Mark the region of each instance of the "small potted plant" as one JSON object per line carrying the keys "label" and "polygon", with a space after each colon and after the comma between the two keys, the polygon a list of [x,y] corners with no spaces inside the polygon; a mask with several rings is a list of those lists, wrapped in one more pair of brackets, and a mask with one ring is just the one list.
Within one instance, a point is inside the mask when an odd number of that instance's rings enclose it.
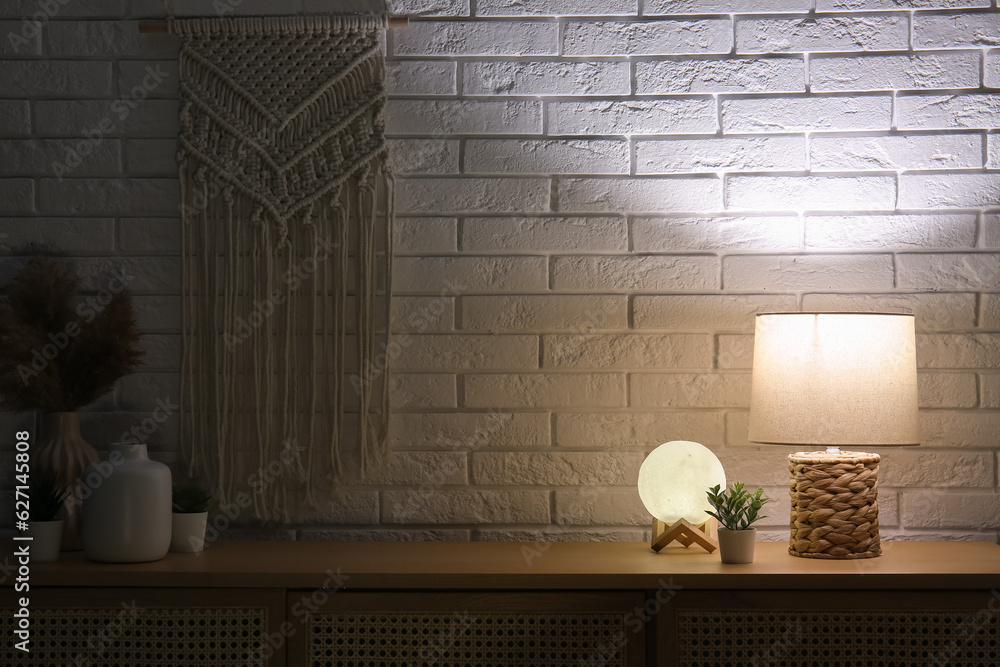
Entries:
{"label": "small potted plant", "polygon": [[759,510],[770,500],[763,496],[763,488],[758,488],[753,494],[746,490],[743,483],[735,482],[730,489],[720,489],[720,485],[716,485],[707,491],[708,498],[715,511],[705,511],[719,521],[719,544],[722,563],[749,563],[753,561],[754,547],[756,536],[756,529],[750,527],[754,522],[765,517],[759,515]]}
{"label": "small potted plant", "polygon": [[172,502],[173,509],[170,551],[195,553],[203,550],[207,523],[208,507],[212,499],[211,495],[201,487],[195,484],[178,484],[173,487]]}
{"label": "small potted plant", "polygon": [[60,515],[65,500],[69,493],[69,487],[58,483],[53,475],[36,474],[31,477],[30,485],[28,535],[32,537],[30,548],[30,561],[40,563],[58,561],[62,543],[64,521]]}

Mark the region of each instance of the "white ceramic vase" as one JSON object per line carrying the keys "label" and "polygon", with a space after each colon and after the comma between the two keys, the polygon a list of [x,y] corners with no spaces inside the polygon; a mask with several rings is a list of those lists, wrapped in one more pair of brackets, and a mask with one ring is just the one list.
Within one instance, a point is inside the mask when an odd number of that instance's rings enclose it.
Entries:
{"label": "white ceramic vase", "polygon": [[203,551],[207,524],[208,511],[196,513],[172,513],[172,527],[170,547],[170,551],[175,552],[197,553]]}
{"label": "white ceramic vase", "polygon": [[718,530],[718,538],[722,563],[736,564],[753,562],[755,541],[756,541],[756,528],[736,531],[728,530],[720,526]]}
{"label": "white ceramic vase", "polygon": [[164,464],[149,460],[145,444],[118,443],[109,446],[109,460],[90,466],[83,475],[90,494],[84,498],[82,522],[84,551],[89,559],[101,562],[145,562],[158,560],[166,556],[171,540],[172,490],[170,469]]}
{"label": "white ceramic vase", "polygon": [[37,563],[58,562],[64,531],[64,519],[50,521],[29,521],[27,535],[32,537],[30,544],[30,562]]}

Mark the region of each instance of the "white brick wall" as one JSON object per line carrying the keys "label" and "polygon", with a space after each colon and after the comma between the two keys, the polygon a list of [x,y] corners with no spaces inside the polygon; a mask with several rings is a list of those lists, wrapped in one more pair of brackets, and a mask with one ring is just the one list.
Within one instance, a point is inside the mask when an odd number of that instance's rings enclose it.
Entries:
{"label": "white brick wall", "polygon": [[[269,534],[304,539],[642,539],[648,524],[633,485],[640,460],[656,444],[676,438],[701,441],[719,453],[731,478],[765,486],[781,505],[787,452],[746,441],[754,313],[772,310],[911,310],[918,318],[922,447],[884,451],[880,499],[886,535],[994,539],[1000,530],[1000,92],[1000,10],[982,0],[389,0],[393,13],[411,15],[410,27],[392,29],[387,42],[391,147],[397,172],[396,330],[401,350],[394,379],[393,455],[387,468],[355,483],[317,509],[314,527]],[[86,413],[83,431],[99,448],[148,416],[159,398],[177,394],[180,348],[178,187],[174,162],[178,107],[175,37],[138,34],[138,19],[206,13],[200,1],[69,0],[37,31],[21,19],[39,10],[36,1],[10,0],[0,7],[0,247],[0,281],[9,279],[18,254],[37,247],[69,255],[93,290],[115,265],[134,273],[135,304],[147,351],[146,367]],[[244,0],[232,14],[329,12],[324,0]],[[178,424],[173,419],[149,438],[155,456],[175,464]],[[776,510],[765,526],[774,539],[785,538],[785,517]],[[3,412],[4,432],[35,421]],[[371,11],[377,0],[350,0],[344,10]]]}

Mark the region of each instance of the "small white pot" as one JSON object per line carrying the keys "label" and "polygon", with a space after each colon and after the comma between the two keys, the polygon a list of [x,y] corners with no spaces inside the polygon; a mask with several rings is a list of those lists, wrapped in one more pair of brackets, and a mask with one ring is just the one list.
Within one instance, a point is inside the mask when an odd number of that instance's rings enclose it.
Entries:
{"label": "small white pot", "polygon": [[64,520],[60,519],[52,521],[29,521],[27,534],[33,538],[30,544],[30,561],[37,563],[58,562],[61,547],[64,527]]}
{"label": "small white pot", "polygon": [[736,564],[753,562],[756,533],[756,528],[736,531],[728,530],[720,526],[718,530],[718,538],[722,563]]}
{"label": "small white pot", "polygon": [[203,550],[207,524],[208,511],[199,513],[172,513],[172,529],[170,547],[170,551],[177,552],[195,553]]}

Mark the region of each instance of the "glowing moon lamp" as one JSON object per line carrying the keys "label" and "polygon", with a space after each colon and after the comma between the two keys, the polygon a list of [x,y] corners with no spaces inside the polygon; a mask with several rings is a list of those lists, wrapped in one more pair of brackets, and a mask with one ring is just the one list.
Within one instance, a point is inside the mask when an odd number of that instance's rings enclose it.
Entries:
{"label": "glowing moon lamp", "polygon": [[652,547],[656,552],[675,539],[687,546],[696,542],[711,553],[717,545],[710,535],[713,525],[706,511],[712,509],[706,494],[707,490],[715,485],[726,486],[726,479],[722,464],[713,452],[699,443],[688,441],[671,441],[661,445],[651,452],[641,465],[638,478],[638,490],[641,500],[654,519]]}

